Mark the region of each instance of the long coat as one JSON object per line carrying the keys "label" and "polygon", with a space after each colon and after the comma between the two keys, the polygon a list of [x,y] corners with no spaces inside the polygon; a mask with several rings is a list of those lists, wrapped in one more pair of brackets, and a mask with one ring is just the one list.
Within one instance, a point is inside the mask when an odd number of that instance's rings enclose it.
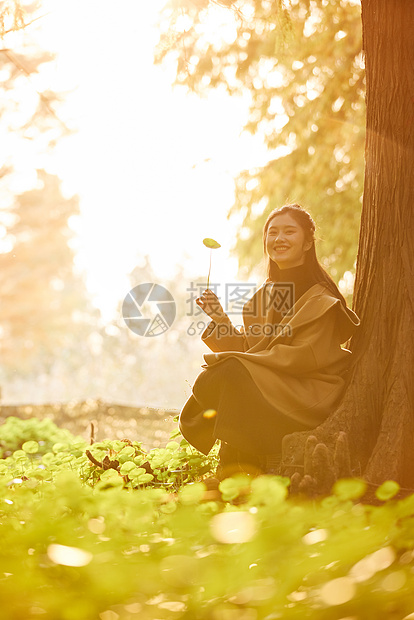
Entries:
{"label": "long coat", "polygon": [[204,369],[217,366],[229,357],[235,357],[243,363],[263,396],[269,404],[286,416],[311,428],[320,424],[333,411],[343,394],[351,352],[340,345],[349,339],[361,322],[356,314],[335,297],[323,283],[315,284],[302,295],[287,314],[275,325],[275,306],[270,302],[274,290],[272,281],[267,280],[243,307],[243,329],[235,329],[227,315],[209,324],[202,335],[202,340],[213,352],[204,355]]}

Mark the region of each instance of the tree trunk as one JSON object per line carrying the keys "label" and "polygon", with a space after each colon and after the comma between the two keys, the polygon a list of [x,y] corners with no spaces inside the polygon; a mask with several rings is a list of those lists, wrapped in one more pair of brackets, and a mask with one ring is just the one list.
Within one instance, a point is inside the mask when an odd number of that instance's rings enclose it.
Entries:
{"label": "tree trunk", "polygon": [[347,432],[353,475],[359,475],[376,484],[392,478],[405,487],[414,488],[414,37],[414,0],[362,0],[363,43],[365,55],[367,87],[367,134],[365,154],[365,182],[353,308],[363,323],[350,344],[355,360],[353,376],[340,406],[326,422],[312,432],[289,435],[284,440],[283,461],[286,465],[284,473],[291,475],[295,470],[304,473],[303,464],[306,440],[311,434],[333,451],[339,431]]}

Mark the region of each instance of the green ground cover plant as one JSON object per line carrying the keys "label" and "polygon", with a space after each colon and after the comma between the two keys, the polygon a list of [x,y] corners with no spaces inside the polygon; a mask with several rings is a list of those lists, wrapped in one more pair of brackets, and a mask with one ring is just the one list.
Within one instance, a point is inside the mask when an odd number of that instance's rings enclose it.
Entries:
{"label": "green ground cover plant", "polygon": [[217,451],[204,458],[176,433],[164,448],[145,452],[138,441],[106,441],[91,445],[41,420],[17,421],[10,418],[0,428],[3,457],[0,461],[0,618],[7,620],[42,618],[49,620],[161,620],[166,618],[196,620],[274,620],[278,618],[332,620],[414,619],[414,494],[397,501],[398,485],[390,480],[377,490],[378,506],[361,502],[367,483],[356,478],[337,481],[330,496],[316,499],[289,496],[289,479],[276,476],[251,477],[241,474],[220,482],[220,494],[211,491],[203,480],[211,476],[217,463]]}

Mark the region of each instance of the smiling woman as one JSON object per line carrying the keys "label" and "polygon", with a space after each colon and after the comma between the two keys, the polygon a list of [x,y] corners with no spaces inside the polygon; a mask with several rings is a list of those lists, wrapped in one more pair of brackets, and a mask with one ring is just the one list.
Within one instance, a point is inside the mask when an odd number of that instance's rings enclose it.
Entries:
{"label": "smiling woman", "polygon": [[266,251],[270,259],[278,265],[279,269],[285,269],[291,267],[295,267],[304,263],[305,259],[305,253],[312,247],[312,240],[305,240],[305,231],[297,223],[292,215],[287,212],[278,214],[278,217],[273,217],[270,225],[267,231],[266,244]]}
{"label": "smiling woman", "polygon": [[[358,317],[349,308],[335,284],[317,261],[314,238],[315,225],[309,214],[297,204],[285,206],[270,213],[263,228],[263,247],[268,260],[268,278],[243,308],[244,329],[235,329],[212,291],[206,290],[196,302],[213,319],[202,335],[202,339],[214,353],[204,354],[205,363],[193,386],[193,392],[180,413],[180,430],[192,445],[207,455],[217,439],[221,439],[219,479],[240,470],[252,473],[278,473],[280,468],[282,440],[286,434],[316,427],[331,413],[341,400],[349,373],[351,352],[340,345],[351,337],[359,323]],[[214,410],[216,415],[206,414],[206,410]]]}

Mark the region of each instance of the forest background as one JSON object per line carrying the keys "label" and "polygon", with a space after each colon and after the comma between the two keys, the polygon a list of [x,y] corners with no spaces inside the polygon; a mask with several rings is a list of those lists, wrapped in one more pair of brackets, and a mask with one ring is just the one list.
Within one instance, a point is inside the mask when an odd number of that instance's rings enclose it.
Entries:
{"label": "forest background", "polygon": [[[28,4],[2,3],[1,89],[0,130],[2,137],[0,283],[0,344],[3,363],[0,377],[3,403],[64,401],[98,397],[112,402],[179,408],[188,396],[206,350],[198,336],[207,318],[195,311],[194,296],[207,279],[208,255],[201,238],[213,235],[223,244],[214,254],[212,279],[223,295],[226,284],[247,283],[246,290],[263,282],[261,228],[269,210],[295,200],[310,210],[319,228],[319,257],[351,303],[363,186],[364,124],[364,64],[361,49],[360,2],[352,1],[292,2],[289,12],[271,10],[272,3],[244,3],[242,12],[217,3],[206,12],[198,10],[193,40],[188,41],[188,16],[174,14],[171,3],[157,2],[150,11],[142,3],[125,1],[114,16],[109,2],[87,4],[87,8],[61,0],[50,3]],[[121,312],[123,299],[130,288],[144,282],[156,282],[168,288],[177,303],[177,316],[171,328],[155,338],[139,337],[126,327]],[[237,305],[231,320],[241,322]]]}

